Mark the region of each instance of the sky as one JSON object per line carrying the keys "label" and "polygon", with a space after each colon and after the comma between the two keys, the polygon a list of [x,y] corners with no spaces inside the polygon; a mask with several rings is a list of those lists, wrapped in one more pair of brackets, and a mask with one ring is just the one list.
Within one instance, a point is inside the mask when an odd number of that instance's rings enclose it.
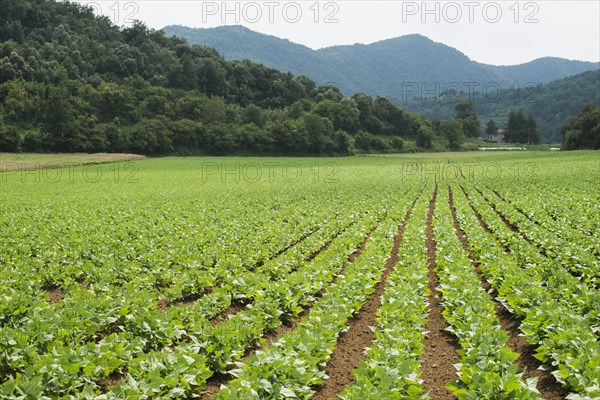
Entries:
{"label": "sky", "polygon": [[96,0],[76,1],[91,6],[97,14],[105,15],[119,26],[130,26],[134,20],[142,21],[151,28],[160,29],[167,25],[181,25],[198,28],[207,28],[225,25],[243,25],[252,30],[286,39],[315,49],[337,45],[360,43],[366,44],[403,35],[418,33],[457,49],[473,60],[486,64],[501,65],[512,65],[524,63],[540,57],[548,56],[587,61],[600,61],[600,1],[570,1],[556,0],[534,1],[376,1],[354,0],[350,1],[282,0],[248,1],[208,1],[190,0],[178,1],[156,0]]}

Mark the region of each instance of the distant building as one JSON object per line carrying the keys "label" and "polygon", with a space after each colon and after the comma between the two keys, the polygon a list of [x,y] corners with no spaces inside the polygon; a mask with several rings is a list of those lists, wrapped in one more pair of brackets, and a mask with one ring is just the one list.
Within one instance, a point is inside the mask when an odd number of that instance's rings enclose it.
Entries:
{"label": "distant building", "polygon": [[488,135],[487,141],[489,142],[498,143],[504,143],[504,141],[505,129],[499,128],[493,133]]}

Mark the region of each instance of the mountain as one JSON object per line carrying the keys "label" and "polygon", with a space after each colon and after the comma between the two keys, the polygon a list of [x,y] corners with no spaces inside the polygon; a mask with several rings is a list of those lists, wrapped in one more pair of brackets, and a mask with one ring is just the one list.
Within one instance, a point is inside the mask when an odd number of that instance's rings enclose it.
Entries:
{"label": "mountain", "polygon": [[458,50],[416,34],[381,41],[368,45],[360,44],[337,46],[316,50],[286,40],[256,32],[241,26],[226,26],[204,29],[197,29],[174,25],[163,28],[166,34],[184,37],[190,44],[202,44],[217,49],[227,60],[248,59],[279,70],[306,75],[320,84],[335,84],[347,95],[364,92],[372,96],[386,96],[399,101],[440,92],[458,83],[458,90],[469,90],[469,87],[481,88],[492,85],[505,88],[517,85],[521,86],[548,82],[600,67],[600,63],[576,61],[549,57],[514,66],[496,66],[479,63],[472,60]]}
{"label": "mountain", "polygon": [[561,141],[560,128],[572,118],[577,115],[586,104],[592,102],[600,106],[600,70],[594,70],[539,85],[522,87],[518,89],[505,89],[490,93],[476,93],[471,97],[466,93],[460,93],[450,92],[438,97],[431,97],[427,99],[414,99],[401,103],[401,107],[407,111],[420,114],[427,118],[449,119],[455,116],[454,106],[458,100],[472,100],[474,104],[474,110],[484,126],[492,118],[500,127],[505,123],[510,111],[521,109],[527,114],[531,114],[537,122],[543,142],[559,143]]}

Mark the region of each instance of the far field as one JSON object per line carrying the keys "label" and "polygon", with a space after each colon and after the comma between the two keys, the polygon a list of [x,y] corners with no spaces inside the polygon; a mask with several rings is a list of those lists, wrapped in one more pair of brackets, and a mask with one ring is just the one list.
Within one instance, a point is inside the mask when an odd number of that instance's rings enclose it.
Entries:
{"label": "far field", "polygon": [[[278,399],[284,398],[343,399],[565,399],[600,399],[600,240],[600,152],[448,153],[337,158],[185,158],[129,159],[123,162],[77,165],[88,161],[78,158],[1,155],[0,196],[0,398],[150,399],[155,398]],[[46,169],[50,163],[63,163],[64,168]],[[22,161],[32,168],[15,168]],[[95,162],[114,161],[100,157]]]}
{"label": "far field", "polygon": [[80,153],[48,154],[26,153],[0,153],[0,172],[12,172],[20,170],[54,169],[59,168],[65,168],[89,164],[96,164],[123,161],[140,160],[146,157],[140,155],[130,154],[94,153],[96,154]]}

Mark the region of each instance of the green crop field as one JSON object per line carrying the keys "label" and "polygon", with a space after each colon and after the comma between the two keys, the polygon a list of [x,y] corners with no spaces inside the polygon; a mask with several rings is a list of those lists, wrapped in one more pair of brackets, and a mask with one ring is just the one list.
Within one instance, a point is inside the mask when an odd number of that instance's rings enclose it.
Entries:
{"label": "green crop field", "polygon": [[0,180],[0,399],[139,399],[164,398],[269,399],[289,398],[392,399],[408,398],[511,399],[600,399],[600,183],[600,153],[588,152],[461,153],[333,158],[160,158],[49,169],[13,169],[8,159]]}

